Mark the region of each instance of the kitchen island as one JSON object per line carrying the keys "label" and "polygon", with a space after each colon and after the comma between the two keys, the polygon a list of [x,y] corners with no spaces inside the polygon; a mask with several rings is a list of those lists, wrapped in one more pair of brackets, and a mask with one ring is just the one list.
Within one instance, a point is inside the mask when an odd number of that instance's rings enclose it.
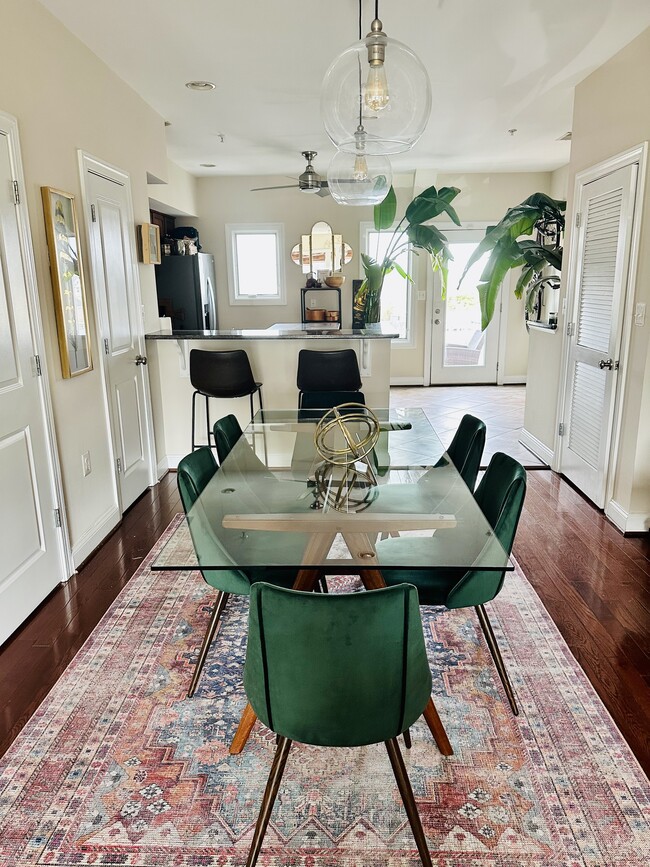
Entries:
{"label": "kitchen island", "polygon": [[[207,331],[157,331],[146,335],[149,370],[155,426],[159,475],[176,466],[181,458],[190,451],[191,407],[192,388],[189,377],[189,354],[191,349],[218,350],[244,349],[248,354],[255,379],[262,382],[264,407],[268,409],[297,408],[298,392],[296,384],[298,354],[301,349],[336,350],[353,348],[357,355],[367,404],[372,407],[385,407],[389,406],[390,353],[391,339],[398,336],[395,331],[382,325],[375,325],[362,329],[343,329],[323,323],[278,323],[266,329],[238,329]],[[211,421],[230,413],[235,413],[243,429],[249,421],[249,399],[245,397],[236,399],[211,400]],[[204,401],[197,401],[197,431],[205,430]]]}

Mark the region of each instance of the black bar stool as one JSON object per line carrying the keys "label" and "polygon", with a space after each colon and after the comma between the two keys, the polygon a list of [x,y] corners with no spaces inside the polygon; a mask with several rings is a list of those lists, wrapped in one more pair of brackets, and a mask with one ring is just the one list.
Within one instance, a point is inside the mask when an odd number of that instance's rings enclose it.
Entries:
{"label": "black bar stool", "polygon": [[297,384],[299,391],[299,409],[323,408],[328,409],[339,404],[349,402],[365,403],[365,398],[361,390],[362,384],[357,357],[353,349],[327,351],[323,350],[300,350],[298,359]]}
{"label": "black bar stool", "polygon": [[258,393],[259,407],[263,410],[261,389],[263,383],[255,381],[247,354],[244,350],[222,351],[211,351],[192,349],[190,353],[190,380],[195,390],[192,397],[192,422],[191,445],[192,451],[204,444],[196,443],[195,430],[196,396],[205,396],[206,413],[207,444],[211,445],[212,430],[210,424],[209,401],[210,397],[223,399],[242,397],[248,395],[250,400],[251,421],[254,415],[253,396]]}

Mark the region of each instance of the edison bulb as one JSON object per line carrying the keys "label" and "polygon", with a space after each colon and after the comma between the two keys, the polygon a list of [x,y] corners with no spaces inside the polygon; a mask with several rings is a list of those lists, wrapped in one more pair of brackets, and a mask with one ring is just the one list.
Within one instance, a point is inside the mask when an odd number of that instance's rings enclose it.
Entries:
{"label": "edison bulb", "polygon": [[365,90],[365,102],[368,108],[375,112],[381,111],[388,106],[390,99],[387,80],[384,63],[374,65],[370,65]]}
{"label": "edison bulb", "polygon": [[354,162],[353,173],[353,180],[358,181],[364,181],[368,180],[368,168],[367,161],[364,155],[357,155]]}

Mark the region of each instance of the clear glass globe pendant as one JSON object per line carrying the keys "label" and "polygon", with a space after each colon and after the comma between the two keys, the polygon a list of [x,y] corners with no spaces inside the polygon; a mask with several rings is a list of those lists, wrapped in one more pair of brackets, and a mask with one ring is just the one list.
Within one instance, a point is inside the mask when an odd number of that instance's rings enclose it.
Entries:
{"label": "clear glass globe pendant", "polygon": [[330,163],[327,176],[328,188],[332,197],[338,204],[359,206],[368,205],[373,206],[382,202],[389,190],[392,183],[392,167],[389,158],[380,154],[368,154],[365,148],[366,136],[365,130],[360,126],[355,133],[356,147],[353,153],[338,150]]}
{"label": "clear glass globe pendant", "polygon": [[363,39],[348,48],[333,61],[324,78],[321,93],[321,114],[327,134],[340,151],[351,153],[357,151],[357,130],[360,125],[365,131],[365,154],[370,155],[399,153],[410,149],[419,140],[427,124],[431,108],[431,86],[425,67],[413,52],[402,43],[387,36],[382,29],[382,23],[377,17],[372,23],[370,33]]}

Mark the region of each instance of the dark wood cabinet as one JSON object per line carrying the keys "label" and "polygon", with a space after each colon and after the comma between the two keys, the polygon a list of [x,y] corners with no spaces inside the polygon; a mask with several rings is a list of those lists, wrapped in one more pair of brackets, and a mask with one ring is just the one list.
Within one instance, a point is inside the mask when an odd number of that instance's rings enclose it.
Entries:
{"label": "dark wood cabinet", "polygon": [[150,212],[150,222],[159,227],[161,241],[167,235],[171,234],[175,227],[176,217],[152,210]]}

